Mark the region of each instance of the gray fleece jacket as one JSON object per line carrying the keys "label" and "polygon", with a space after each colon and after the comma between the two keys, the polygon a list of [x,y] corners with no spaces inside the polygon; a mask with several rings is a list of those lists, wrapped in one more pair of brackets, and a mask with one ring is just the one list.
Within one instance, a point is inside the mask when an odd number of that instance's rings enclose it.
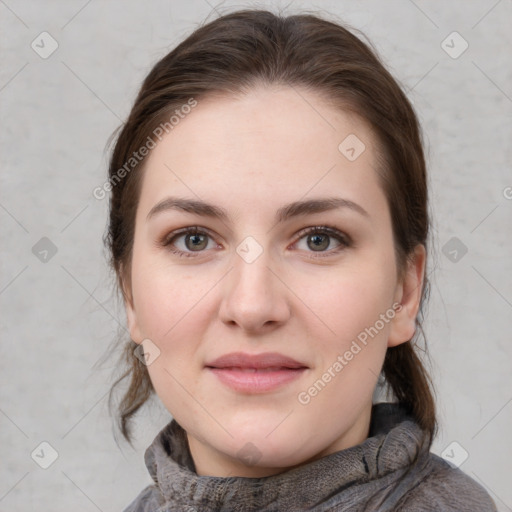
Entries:
{"label": "gray fleece jacket", "polygon": [[369,437],[359,445],[337,452],[283,473],[263,478],[223,477],[198,476],[189,449],[185,432],[174,419],[160,432],[145,453],[145,462],[154,484],[147,487],[124,512],[205,512],[209,511],[238,512],[287,512],[291,511],[339,512],[497,512],[496,506],[490,496],[479,483],[428,450],[428,436],[398,404],[392,403],[373,404]]}

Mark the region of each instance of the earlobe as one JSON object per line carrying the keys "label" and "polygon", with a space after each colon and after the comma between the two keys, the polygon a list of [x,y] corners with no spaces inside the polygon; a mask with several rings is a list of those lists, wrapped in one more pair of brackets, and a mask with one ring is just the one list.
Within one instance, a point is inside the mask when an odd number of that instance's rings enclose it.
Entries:
{"label": "earlobe", "polygon": [[426,259],[426,251],[424,246],[421,244],[416,247],[413,257],[407,263],[408,266],[402,282],[398,283],[395,296],[395,302],[401,304],[402,308],[397,308],[395,316],[392,321],[388,342],[388,347],[392,347],[411,340],[415,333],[416,329],[416,318],[420,307],[423,288],[424,275]]}
{"label": "earlobe", "polygon": [[138,322],[137,315],[134,304],[133,297],[130,287],[124,279],[122,282],[122,291],[124,302],[125,309],[127,320],[127,324],[131,339],[136,343],[140,344],[142,342],[143,338],[141,334]]}
{"label": "earlobe", "polygon": [[131,301],[129,300],[125,300],[125,308],[127,319],[127,323],[130,334],[131,339],[136,343],[140,344],[143,338],[141,335],[138,323],[137,316],[136,312]]}

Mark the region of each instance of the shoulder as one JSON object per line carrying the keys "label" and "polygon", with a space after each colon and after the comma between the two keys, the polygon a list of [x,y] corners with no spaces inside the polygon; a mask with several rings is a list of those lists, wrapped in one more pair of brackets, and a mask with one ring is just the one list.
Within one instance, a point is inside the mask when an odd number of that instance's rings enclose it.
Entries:
{"label": "shoulder", "polygon": [[430,454],[430,472],[408,492],[397,508],[397,512],[498,512],[495,503],[482,485],[458,468],[452,466],[440,457],[434,454]]}
{"label": "shoulder", "polygon": [[140,492],[140,493],[135,499],[128,507],[123,510],[123,512],[157,512],[164,503],[162,500],[161,494],[157,486],[153,484],[148,486]]}

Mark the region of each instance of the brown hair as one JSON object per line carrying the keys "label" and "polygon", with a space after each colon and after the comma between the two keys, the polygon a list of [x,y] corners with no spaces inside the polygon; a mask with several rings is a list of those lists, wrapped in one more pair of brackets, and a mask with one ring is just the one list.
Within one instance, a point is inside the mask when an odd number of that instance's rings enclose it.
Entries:
{"label": "brown hair", "polygon": [[[124,294],[128,281],[136,211],[140,189],[143,159],[127,169],[126,164],[160,124],[169,120],[170,116],[193,98],[197,101],[214,94],[238,94],[247,92],[258,83],[305,87],[345,110],[351,110],[367,121],[374,131],[379,145],[379,175],[391,212],[397,267],[402,278],[408,260],[418,243],[427,247],[429,224],[426,168],[419,124],[412,106],[397,82],[384,67],[371,43],[365,43],[342,25],[308,13],[284,17],[264,10],[242,10],[225,15],[200,27],[157,63],[145,79],[130,113],[117,138],[109,163],[109,182],[111,187],[109,228],[105,238],[119,287]],[[437,430],[437,424],[432,382],[416,350],[416,333],[412,340],[387,349],[381,377],[397,399],[429,435],[431,444]],[[123,380],[128,379],[129,384],[116,410],[118,425],[125,439],[131,442],[130,426],[132,417],[154,393],[147,369],[134,354],[135,342],[128,340],[121,356],[127,364],[125,371],[114,383],[110,391],[109,405],[112,410],[112,392]],[[425,275],[420,310],[421,316],[429,285]],[[416,324],[424,335],[421,322],[417,317]]]}

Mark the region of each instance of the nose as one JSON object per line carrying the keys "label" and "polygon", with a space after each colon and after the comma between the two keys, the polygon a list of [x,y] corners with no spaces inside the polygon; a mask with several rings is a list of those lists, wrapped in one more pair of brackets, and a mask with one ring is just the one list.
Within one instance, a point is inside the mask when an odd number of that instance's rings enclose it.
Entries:
{"label": "nose", "polygon": [[278,269],[271,262],[266,250],[254,261],[248,262],[237,254],[234,255],[234,267],[224,281],[223,295],[219,315],[223,322],[232,326],[236,325],[245,331],[253,333],[267,332],[286,322],[290,316],[290,303],[291,293],[280,277]]}

